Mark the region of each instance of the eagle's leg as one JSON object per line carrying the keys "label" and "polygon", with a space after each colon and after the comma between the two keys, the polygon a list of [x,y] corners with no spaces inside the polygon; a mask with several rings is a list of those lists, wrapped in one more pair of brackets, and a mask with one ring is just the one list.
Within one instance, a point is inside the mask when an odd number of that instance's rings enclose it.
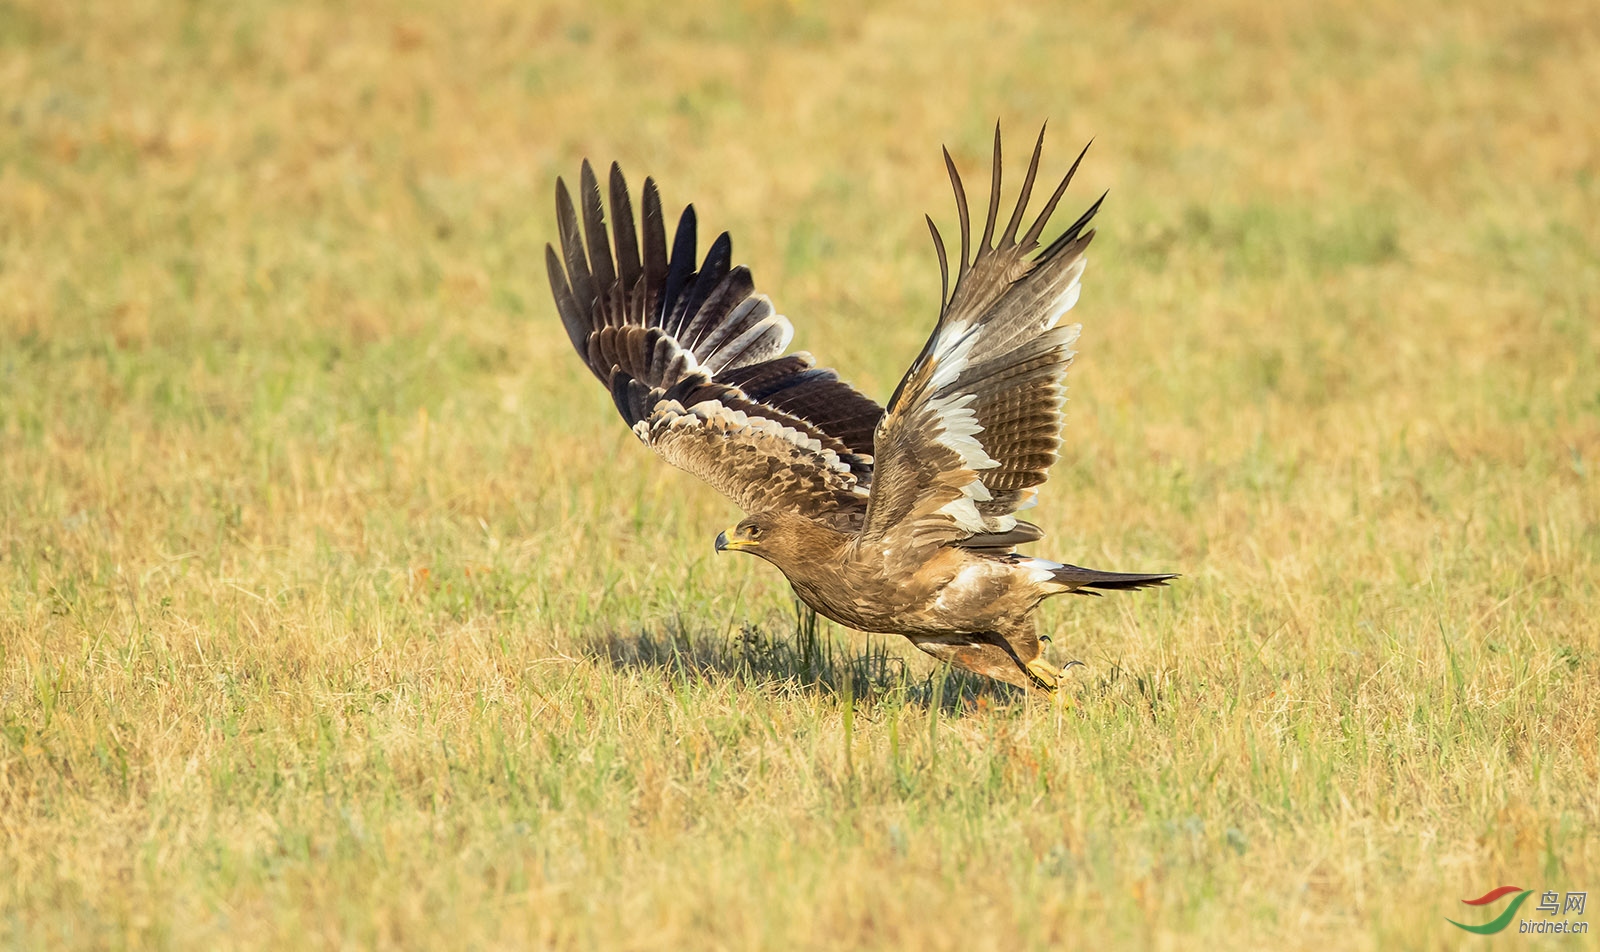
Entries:
{"label": "eagle's leg", "polygon": [[[1008,630],[934,635],[909,635],[909,639],[923,651],[946,663],[1020,687],[1055,692],[1060,686],[1066,669],[1056,667],[1043,656],[1041,642],[1031,621]],[[1067,668],[1081,662],[1069,662]]]}
{"label": "eagle's leg", "polygon": [[1049,692],[1054,692],[1060,687],[1065,669],[1056,667],[1044,657],[1042,642],[1035,625],[1031,619],[1007,631],[999,633],[1015,656],[1017,662],[1036,687]]}
{"label": "eagle's leg", "polygon": [[1004,638],[994,633],[955,633],[936,635],[913,635],[907,636],[919,649],[946,663],[998,680],[1025,688],[1042,686]]}

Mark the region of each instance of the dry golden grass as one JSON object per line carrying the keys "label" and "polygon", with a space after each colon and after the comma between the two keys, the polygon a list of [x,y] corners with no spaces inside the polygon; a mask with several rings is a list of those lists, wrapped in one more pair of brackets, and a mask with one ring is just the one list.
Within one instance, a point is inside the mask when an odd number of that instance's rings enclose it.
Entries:
{"label": "dry golden grass", "polygon": [[[1600,218],[1600,23],[1585,2],[1087,4],[994,11],[932,3],[650,4],[96,3],[0,0],[0,742],[0,944],[20,947],[1009,948],[1044,946],[1346,948],[1493,946],[1443,922],[1492,885],[1600,889]],[[1067,209],[1111,188],[1086,283],[1065,453],[1039,509],[1047,555],[1109,568],[1185,572],[1171,590],[1051,605],[1056,654],[1085,659],[1067,711],[936,674],[901,644],[795,625],[783,581],[761,562],[711,554],[730,507],[637,448],[560,334],[542,274],[554,179],[586,156],[659,178],[671,205],[693,201],[798,326],[798,342],[881,398],[927,333],[939,286],[920,211],[951,220],[938,144],[979,175],[997,115],[1018,153],[1048,116],[1050,170],[1097,136]]]}

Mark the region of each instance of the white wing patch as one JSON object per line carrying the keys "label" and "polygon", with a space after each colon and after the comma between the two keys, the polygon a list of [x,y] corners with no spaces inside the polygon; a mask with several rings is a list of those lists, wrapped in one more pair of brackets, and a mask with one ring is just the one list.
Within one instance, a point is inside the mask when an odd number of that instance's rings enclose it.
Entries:
{"label": "white wing patch", "polygon": [[708,360],[708,366],[714,375],[731,366],[745,366],[774,358],[782,354],[792,341],[794,331],[791,322],[783,315],[775,313],[769,299],[764,295],[757,295],[741,303],[720,328],[738,329],[757,309],[768,314],[730,341],[715,335],[700,347],[713,354]]}
{"label": "white wing patch", "polygon": [[[953,394],[930,402],[928,407],[938,422],[941,430],[933,440],[956,453],[964,468],[974,472],[974,477],[960,488],[962,495],[948,502],[935,511],[949,516],[963,530],[974,533],[986,531],[986,523],[975,503],[989,501],[994,497],[977,473],[1000,465],[985,450],[978,438],[983,429],[970,405],[977,399],[974,394]],[[1012,526],[1006,526],[999,531],[1007,531]]]}
{"label": "white wing patch", "polygon": [[935,371],[928,383],[928,393],[936,393],[953,384],[968,364],[970,354],[978,339],[977,333],[968,333],[968,326],[963,323],[954,325],[941,331],[933,352]]}
{"label": "white wing patch", "polygon": [[1081,333],[1081,324],[1073,324],[1064,329],[1064,337],[1060,344],[1062,351],[1062,357],[1064,361],[1069,362],[1076,356],[1076,351],[1072,349],[1078,341]]}
{"label": "white wing patch", "polygon": [[[928,407],[937,420],[942,430],[934,440],[959,455],[964,467],[975,471],[994,468],[999,464],[988,454],[977,437],[984,429],[977,421],[976,413],[970,408],[977,396],[970,394],[952,394],[929,402]],[[984,501],[990,498],[985,490]]]}
{"label": "white wing patch", "polygon": [[[1081,257],[1073,263],[1068,272],[1069,277],[1067,285],[1054,301],[1046,307],[1046,316],[1042,325],[1043,331],[1056,327],[1060,321],[1078,302],[1081,292],[1081,279],[1086,263],[1086,258]],[[1076,341],[1076,332],[1070,344]]]}

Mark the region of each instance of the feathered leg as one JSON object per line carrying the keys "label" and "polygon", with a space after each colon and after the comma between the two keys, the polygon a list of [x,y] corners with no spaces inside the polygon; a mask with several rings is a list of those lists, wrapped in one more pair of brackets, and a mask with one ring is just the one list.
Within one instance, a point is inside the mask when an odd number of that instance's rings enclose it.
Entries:
{"label": "feathered leg", "polygon": [[1059,687],[1064,669],[1057,668],[1043,657],[1040,640],[1030,620],[1009,633],[989,632],[927,636],[913,635],[908,637],[918,648],[940,660],[985,676],[1021,687],[1053,692]]}
{"label": "feathered leg", "polygon": [[[1036,624],[1030,618],[1019,626],[1001,634],[1036,687],[1053,692],[1059,688],[1066,668],[1058,668],[1044,657],[1042,641],[1038,634]],[[1065,667],[1070,668],[1075,661]]]}

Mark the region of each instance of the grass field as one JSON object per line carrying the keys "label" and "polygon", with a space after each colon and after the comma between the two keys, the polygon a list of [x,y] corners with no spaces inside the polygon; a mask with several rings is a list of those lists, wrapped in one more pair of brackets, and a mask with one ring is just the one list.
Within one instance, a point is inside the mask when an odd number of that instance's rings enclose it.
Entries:
{"label": "grass field", "polygon": [[[0,1],[0,946],[20,948],[1478,948],[1565,947],[1556,937],[1466,935],[1444,921],[1489,919],[1458,901],[1507,883],[1537,890],[1600,890],[1600,23],[1589,3],[1093,3],[996,11],[933,3],[381,3]],[[1095,138],[1063,220],[1110,188],[1085,283],[1064,453],[1042,498],[1040,555],[1111,569],[1183,572],[1171,589],[1049,604],[1054,658],[1079,658],[1065,708],[941,673],[901,642],[803,623],[779,574],[756,559],[712,554],[733,508],[637,446],[561,334],[544,278],[554,182],[586,156],[658,178],[673,209],[691,201],[797,325],[797,343],[882,400],[928,331],[939,279],[921,213],[953,222],[939,144],[980,182],[997,117],[1018,158],[1048,117],[1047,175]]]}

